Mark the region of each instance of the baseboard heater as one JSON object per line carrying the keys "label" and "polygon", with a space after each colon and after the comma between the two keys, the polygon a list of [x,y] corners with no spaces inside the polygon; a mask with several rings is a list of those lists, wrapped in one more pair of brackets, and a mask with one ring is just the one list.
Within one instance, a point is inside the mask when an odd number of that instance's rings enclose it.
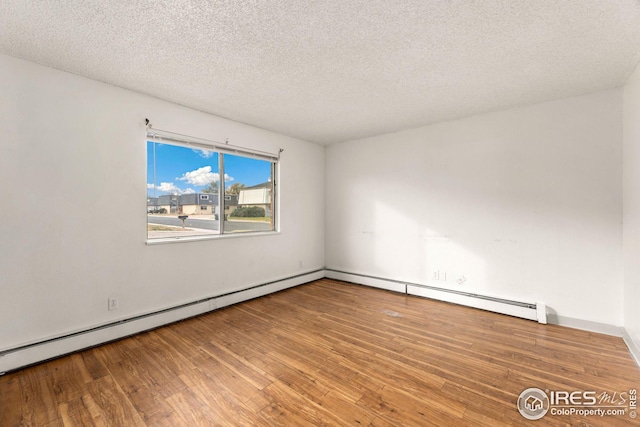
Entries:
{"label": "baseboard heater", "polygon": [[407,294],[419,296],[477,308],[499,313],[536,321],[543,324],[547,324],[546,311],[546,305],[541,303],[529,303],[463,292],[420,285],[415,285],[407,284]]}
{"label": "baseboard heater", "polygon": [[18,369],[71,353],[132,335],[228,306],[309,282],[324,278],[324,268],[313,271],[307,272],[281,279],[256,285],[243,289],[135,316],[81,330],[75,331],[6,349],[0,351],[0,375]]}
{"label": "baseboard heater", "polygon": [[366,275],[341,271],[327,268],[325,271],[326,277],[404,293],[481,309],[498,313],[536,321],[543,324],[547,324],[546,305],[542,303],[532,303],[512,300],[442,288],[412,283]]}

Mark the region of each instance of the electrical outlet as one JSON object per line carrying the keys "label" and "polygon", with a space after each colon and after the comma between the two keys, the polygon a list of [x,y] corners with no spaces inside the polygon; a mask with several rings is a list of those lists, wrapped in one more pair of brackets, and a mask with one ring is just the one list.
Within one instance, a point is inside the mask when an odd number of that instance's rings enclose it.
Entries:
{"label": "electrical outlet", "polygon": [[119,301],[118,297],[110,297],[108,300],[108,309],[109,311],[116,310],[119,308]]}
{"label": "electrical outlet", "polygon": [[432,280],[437,281],[447,281],[447,275],[446,271],[436,270],[435,269],[432,273]]}

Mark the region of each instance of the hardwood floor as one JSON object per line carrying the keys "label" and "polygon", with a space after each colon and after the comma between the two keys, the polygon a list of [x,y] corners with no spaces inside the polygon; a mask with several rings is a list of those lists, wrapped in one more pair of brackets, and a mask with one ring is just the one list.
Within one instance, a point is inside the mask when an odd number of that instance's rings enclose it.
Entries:
{"label": "hardwood floor", "polygon": [[324,279],[25,369],[0,377],[0,426],[276,426],[409,426],[588,425],[627,426],[638,421],[625,416],[546,415],[536,422],[523,419],[515,405],[520,393],[527,388],[618,393],[610,404],[632,389],[640,389],[640,373],[621,338],[613,337],[529,321],[435,301]]}

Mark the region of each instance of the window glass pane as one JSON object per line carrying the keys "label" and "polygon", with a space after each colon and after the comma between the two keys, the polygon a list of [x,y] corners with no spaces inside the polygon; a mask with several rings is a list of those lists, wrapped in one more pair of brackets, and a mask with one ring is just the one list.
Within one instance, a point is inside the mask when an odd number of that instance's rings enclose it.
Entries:
{"label": "window glass pane", "polygon": [[224,154],[225,188],[225,198],[224,233],[257,232],[274,230],[274,190],[273,163],[268,161],[232,155]]}
{"label": "window glass pane", "polygon": [[219,220],[218,203],[219,183],[218,152],[160,143],[147,142],[148,167],[147,176],[147,235],[149,239],[219,234]]}

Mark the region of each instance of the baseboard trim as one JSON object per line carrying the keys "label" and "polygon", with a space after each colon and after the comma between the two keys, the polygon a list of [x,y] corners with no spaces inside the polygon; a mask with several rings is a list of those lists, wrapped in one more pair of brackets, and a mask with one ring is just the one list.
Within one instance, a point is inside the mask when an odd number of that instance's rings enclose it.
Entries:
{"label": "baseboard trim", "polygon": [[550,312],[547,316],[549,324],[553,324],[591,332],[600,333],[611,336],[622,337],[622,328],[618,326],[603,323],[580,319],[557,315]]}
{"label": "baseboard trim", "polygon": [[624,341],[627,346],[632,357],[635,361],[640,369],[640,345],[634,341],[632,337],[625,328],[622,328],[622,337]]}
{"label": "baseboard trim", "polygon": [[333,269],[326,268],[325,271],[325,277],[331,279],[343,281],[367,286],[402,293],[406,293],[407,285],[403,282],[366,275],[351,273]]}
{"label": "baseboard trim", "polygon": [[324,268],[260,284],[243,289],[160,310],[73,332],[45,339],[20,346],[0,351],[0,375],[38,363],[88,348],[127,337],[142,332],[202,314],[214,310],[276,292],[306,283],[325,277]]}

